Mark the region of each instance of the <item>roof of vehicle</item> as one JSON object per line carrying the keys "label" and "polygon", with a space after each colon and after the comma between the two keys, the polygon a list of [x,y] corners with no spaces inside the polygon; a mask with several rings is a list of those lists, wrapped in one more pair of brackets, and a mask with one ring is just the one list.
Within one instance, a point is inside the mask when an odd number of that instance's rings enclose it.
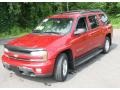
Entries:
{"label": "roof of vehicle", "polygon": [[97,13],[103,13],[103,11],[98,9],[94,9],[96,10],[73,10],[60,13],[50,16],[50,18],[74,18],[84,14],[87,14],[94,13],[92,14]]}

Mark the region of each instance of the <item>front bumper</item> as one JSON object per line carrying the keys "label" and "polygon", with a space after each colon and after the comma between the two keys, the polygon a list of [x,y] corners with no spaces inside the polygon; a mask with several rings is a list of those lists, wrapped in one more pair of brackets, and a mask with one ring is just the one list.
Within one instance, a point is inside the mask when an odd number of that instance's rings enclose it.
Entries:
{"label": "front bumper", "polygon": [[17,73],[21,73],[19,74],[35,77],[46,77],[52,75],[53,71],[54,64],[54,60],[49,60],[46,62],[40,63],[42,62],[36,62],[22,61],[16,60],[9,58],[4,55],[3,54],[2,59],[3,65],[4,67]]}

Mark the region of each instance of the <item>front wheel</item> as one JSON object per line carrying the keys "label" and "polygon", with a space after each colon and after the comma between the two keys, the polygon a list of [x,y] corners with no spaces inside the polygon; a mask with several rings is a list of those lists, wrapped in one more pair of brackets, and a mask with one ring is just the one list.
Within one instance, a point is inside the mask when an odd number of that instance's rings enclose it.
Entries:
{"label": "front wheel", "polygon": [[103,53],[108,53],[110,49],[110,38],[108,37],[106,37],[103,49]]}
{"label": "front wheel", "polygon": [[57,81],[63,81],[67,78],[68,72],[68,59],[67,55],[63,53],[64,54],[60,54],[57,59],[56,65],[55,66],[54,75],[54,79]]}

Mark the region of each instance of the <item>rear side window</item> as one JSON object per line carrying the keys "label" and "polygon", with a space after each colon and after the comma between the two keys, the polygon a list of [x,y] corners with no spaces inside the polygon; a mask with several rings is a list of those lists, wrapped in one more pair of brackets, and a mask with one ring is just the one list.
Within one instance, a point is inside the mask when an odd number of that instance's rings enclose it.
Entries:
{"label": "rear side window", "polygon": [[91,28],[93,29],[99,26],[99,24],[96,16],[95,15],[93,16],[89,16],[88,19],[89,19]]}
{"label": "rear side window", "polygon": [[100,15],[100,19],[103,24],[109,24],[111,22],[107,19],[109,18],[104,14],[100,14],[99,17]]}

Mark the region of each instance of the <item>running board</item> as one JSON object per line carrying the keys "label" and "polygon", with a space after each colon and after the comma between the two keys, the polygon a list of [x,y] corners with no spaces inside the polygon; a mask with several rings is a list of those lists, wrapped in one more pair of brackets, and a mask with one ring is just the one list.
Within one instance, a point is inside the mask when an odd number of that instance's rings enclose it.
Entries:
{"label": "running board", "polygon": [[75,64],[75,67],[89,60],[99,54],[104,50],[100,49],[97,49],[99,50],[95,50],[86,55],[85,55],[82,57],[75,59],[74,66]]}

